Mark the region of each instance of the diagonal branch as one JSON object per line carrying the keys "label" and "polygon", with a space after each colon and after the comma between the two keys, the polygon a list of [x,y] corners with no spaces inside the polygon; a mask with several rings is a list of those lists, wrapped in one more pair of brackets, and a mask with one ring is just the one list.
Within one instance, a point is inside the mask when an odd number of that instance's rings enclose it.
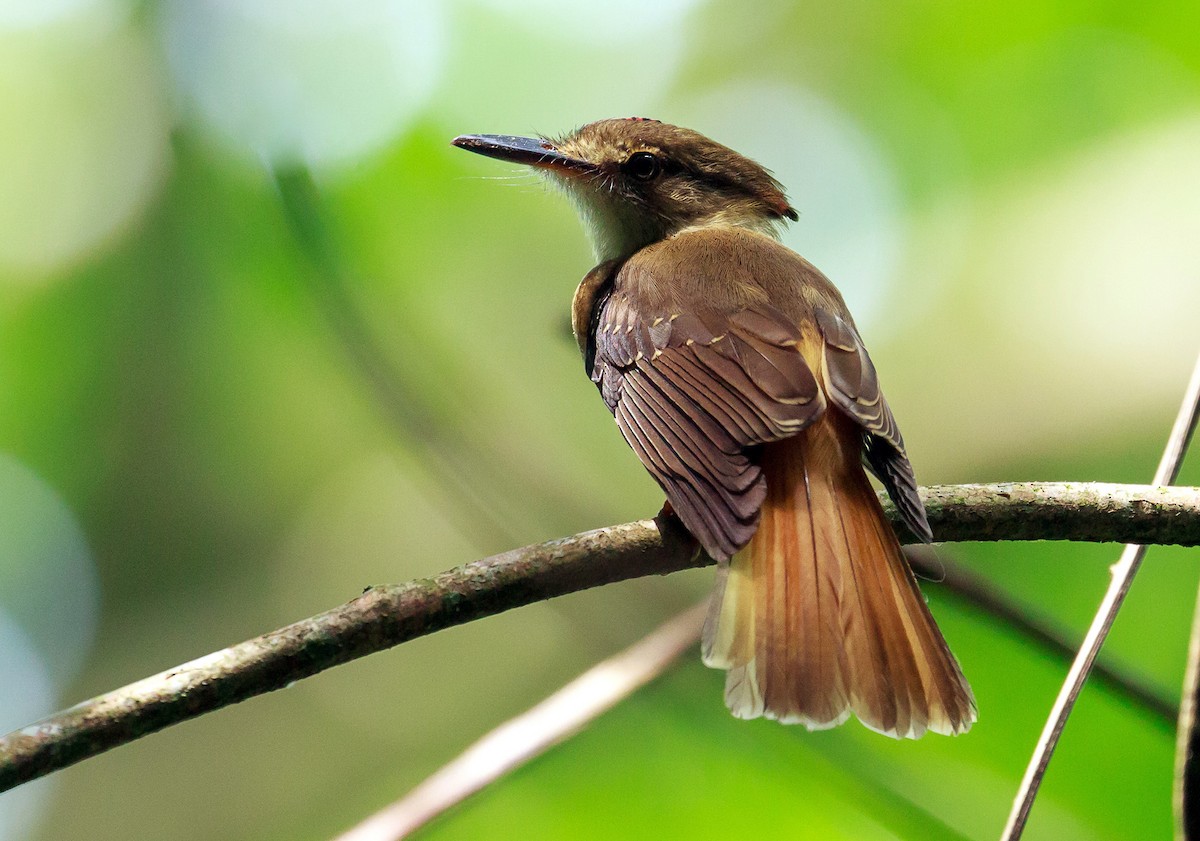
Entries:
{"label": "diagonal branch", "polygon": [[[1017,841],[1022,835],[1035,799],[1055,749],[1089,673],[1141,566],[1146,550],[1146,541],[1128,540],[1117,562],[1110,568],[1111,580],[1052,708],[1024,775],[1007,822],[1001,835],[1001,841]],[[1177,478],[1200,415],[1200,356],[1198,356],[1153,480],[1154,486],[1170,486]]]}
{"label": "diagonal branch", "polygon": [[[0,739],[0,792],[171,725],[285,686],[299,679],[435,631],[564,594],[644,575],[664,574],[711,563],[674,519],[660,517],[606,528],[511,551],[409,583],[371,588],[349,603],[84,702]],[[1106,541],[1200,545],[1200,489],[1078,483],[1027,483],[944,486],[921,489],[935,535],[942,541],[1040,539]],[[892,506],[885,506],[894,525],[899,521]]]}
{"label": "diagonal branch", "polygon": [[[1072,662],[1080,643],[1049,617],[1006,594],[985,578],[933,546],[917,545],[905,548],[905,555],[915,573],[946,592],[947,596],[999,623],[1068,665]],[[1117,664],[1097,660],[1092,671],[1092,678],[1111,692],[1152,715],[1162,726],[1174,729],[1179,712],[1178,706]]]}
{"label": "diagonal branch", "polygon": [[473,794],[539,756],[585,726],[661,674],[688,649],[698,644],[708,604],[706,600],[675,616],[625,650],[602,661],[525,712],[501,724],[394,803],[339,836],[335,841],[399,841]]}
{"label": "diagonal branch", "polygon": [[[559,744],[666,671],[700,640],[701,628],[708,605],[707,600],[675,616],[624,651],[605,659],[531,708],[495,728],[397,800],[368,817],[337,837],[334,841],[396,841],[407,838],[455,806]],[[1069,663],[1077,649],[1047,621],[1029,615],[1028,609],[1008,599],[982,578],[931,545],[907,546],[905,555],[916,574],[1020,634]],[[1098,661],[1092,673],[1110,689],[1149,711],[1168,726],[1173,726],[1177,712],[1171,703],[1135,680]]]}

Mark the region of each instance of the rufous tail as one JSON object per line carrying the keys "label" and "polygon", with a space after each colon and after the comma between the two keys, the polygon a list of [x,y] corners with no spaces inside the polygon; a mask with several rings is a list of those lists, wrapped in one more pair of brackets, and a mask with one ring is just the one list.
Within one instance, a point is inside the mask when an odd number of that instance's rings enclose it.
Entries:
{"label": "rufous tail", "polygon": [[859,460],[860,437],[848,421],[832,410],[798,436],[764,446],[762,461],[767,487],[759,528],[750,543],[720,571],[704,633],[703,654],[706,665],[727,670],[725,701],[736,717],[766,717],[822,730],[840,724],[853,712],[868,728],[898,738],[917,738],[928,730],[945,734],[964,733],[978,717],[972,692],[929,611]]}

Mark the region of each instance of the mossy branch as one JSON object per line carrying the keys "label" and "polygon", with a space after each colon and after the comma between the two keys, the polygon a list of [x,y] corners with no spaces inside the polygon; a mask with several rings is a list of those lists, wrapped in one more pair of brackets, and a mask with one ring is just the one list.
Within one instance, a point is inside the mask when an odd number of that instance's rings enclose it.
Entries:
{"label": "mossy branch", "polygon": [[[279,688],[334,666],[449,627],[564,594],[635,577],[673,572],[712,563],[673,518],[660,517],[601,529],[502,553],[425,579],[371,588],[346,604],[94,698],[0,738],[0,792],[171,725]],[[1025,483],[940,486],[921,489],[931,524],[938,541],[1053,540],[1200,545],[1200,489],[1081,483]],[[898,526],[894,510],[887,504],[889,519]]]}

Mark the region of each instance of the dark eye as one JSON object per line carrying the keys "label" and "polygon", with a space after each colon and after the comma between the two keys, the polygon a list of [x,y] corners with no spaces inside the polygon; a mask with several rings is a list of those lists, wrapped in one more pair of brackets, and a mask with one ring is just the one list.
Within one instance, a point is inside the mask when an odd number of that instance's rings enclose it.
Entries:
{"label": "dark eye", "polygon": [[623,166],[624,172],[633,178],[642,181],[651,181],[660,174],[661,168],[660,162],[654,154],[647,152],[639,152],[630,156]]}

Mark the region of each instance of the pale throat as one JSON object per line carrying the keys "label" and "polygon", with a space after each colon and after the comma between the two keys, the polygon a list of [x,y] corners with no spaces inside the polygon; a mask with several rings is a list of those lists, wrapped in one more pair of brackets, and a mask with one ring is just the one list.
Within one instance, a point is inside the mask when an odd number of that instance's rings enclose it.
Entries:
{"label": "pale throat", "polygon": [[647,245],[665,238],[670,233],[661,223],[655,224],[619,198],[597,193],[585,193],[580,190],[567,188],[567,192],[582,221],[597,262],[626,258]]}
{"label": "pale throat", "polygon": [[594,190],[582,190],[564,183],[565,191],[578,211],[593,249],[597,263],[625,259],[646,246],[686,231],[712,227],[742,227],[778,239],[779,231],[776,222],[754,209],[732,202],[713,211],[685,221],[675,222],[650,215],[618,195]]}

